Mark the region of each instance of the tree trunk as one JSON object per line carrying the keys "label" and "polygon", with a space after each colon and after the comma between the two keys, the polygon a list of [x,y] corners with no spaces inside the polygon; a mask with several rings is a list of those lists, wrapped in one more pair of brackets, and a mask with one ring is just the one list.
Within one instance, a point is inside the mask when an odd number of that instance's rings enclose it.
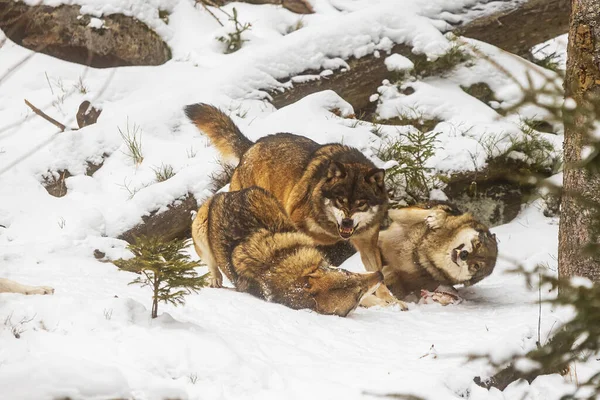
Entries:
{"label": "tree trunk", "polygon": [[583,276],[595,281],[600,281],[600,253],[597,246],[600,227],[600,174],[598,169],[593,167],[598,161],[589,163],[581,158],[586,146],[593,145],[598,152],[599,142],[592,143],[592,125],[600,113],[600,24],[600,0],[573,0],[569,34],[567,70],[565,82],[565,97],[575,100],[577,107],[565,113],[564,167],[562,207],[560,221],[558,259],[560,277]]}
{"label": "tree trunk", "polygon": [[157,318],[158,308],[158,297],[160,282],[158,278],[158,275],[156,271],[154,271],[153,296],[153,300],[151,314],[151,318]]}

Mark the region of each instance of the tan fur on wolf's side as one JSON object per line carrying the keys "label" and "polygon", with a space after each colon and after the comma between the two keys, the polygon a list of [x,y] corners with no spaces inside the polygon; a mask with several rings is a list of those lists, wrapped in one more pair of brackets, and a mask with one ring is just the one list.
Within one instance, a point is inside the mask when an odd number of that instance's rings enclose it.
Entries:
{"label": "tan fur on wolf's side", "polygon": [[[379,227],[387,211],[388,199],[384,183],[384,171],[378,168],[357,149],[337,143],[321,145],[307,138],[287,133],[278,133],[264,137],[254,143],[244,136],[230,118],[215,107],[201,103],[185,107],[186,115],[199,129],[205,133],[224,158],[239,162],[232,176],[229,190],[234,191],[253,186],[259,186],[271,192],[280,202],[298,229],[308,235],[319,245],[330,245],[342,240],[349,240],[359,252],[367,271],[381,271],[381,260],[377,246]],[[395,299],[383,285],[376,292],[381,304],[394,303]]]}
{"label": "tan fur on wolf's side", "polygon": [[48,294],[54,294],[54,289],[50,287],[46,286],[32,286],[21,284],[17,282],[4,278],[0,278],[0,293],[16,293],[28,295],[39,294],[43,295]]}
{"label": "tan fur on wolf's side", "polygon": [[388,229],[380,231],[379,242],[384,265],[383,271],[386,284],[395,296],[401,299],[413,293],[419,294],[420,289],[434,291],[440,284],[453,285],[457,284],[472,285],[490,275],[495,267],[498,251],[496,239],[486,226],[480,223],[470,213],[461,213],[457,208],[446,202],[431,202],[427,204],[388,211],[392,222]]}
{"label": "tan fur on wolf's side", "polygon": [[358,306],[362,298],[376,290],[384,277],[380,271],[361,274],[330,267],[309,236],[298,231],[275,197],[262,188],[252,187],[241,191],[220,193],[209,199],[201,206],[192,225],[192,236],[197,253],[208,265],[213,278],[220,276],[219,267],[239,292],[246,292],[268,301],[282,304],[294,309],[311,309],[323,314],[332,314],[344,317]]}

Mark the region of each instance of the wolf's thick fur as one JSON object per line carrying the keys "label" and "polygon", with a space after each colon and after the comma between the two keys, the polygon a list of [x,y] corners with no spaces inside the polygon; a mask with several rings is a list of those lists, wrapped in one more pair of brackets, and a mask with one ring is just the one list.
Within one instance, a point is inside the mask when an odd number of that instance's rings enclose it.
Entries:
{"label": "wolf's thick fur", "polygon": [[384,265],[383,270],[385,283],[395,296],[401,299],[422,289],[433,291],[441,284],[446,285],[462,284],[469,285],[475,284],[492,273],[496,262],[498,250],[495,235],[491,234],[487,227],[479,222],[469,213],[461,213],[456,207],[444,202],[431,202],[427,204],[388,211],[392,222],[388,229],[380,231],[379,242]]}
{"label": "wolf's thick fur", "polygon": [[50,287],[46,286],[32,286],[21,284],[17,282],[4,278],[0,278],[0,293],[17,293],[26,295],[41,294],[41,295],[52,294],[54,293],[54,289]]}
{"label": "wolf's thick fur", "polygon": [[213,285],[220,285],[222,278],[219,268],[235,286],[238,291],[246,292],[265,300],[282,304],[294,309],[311,309],[320,313],[345,316],[357,307],[362,298],[374,291],[383,279],[381,272],[358,274],[330,267],[310,237],[298,231],[275,197],[262,188],[253,187],[239,191],[216,194],[201,206],[192,225],[192,236],[196,250],[201,258],[208,264],[213,280]]}
{"label": "wolf's thick fur", "polygon": [[[230,190],[234,191],[253,186],[259,186],[269,191],[279,200],[297,228],[308,235],[319,245],[328,245],[343,240],[349,240],[359,252],[366,269],[370,271],[381,271],[381,259],[377,246],[379,227],[386,213],[388,202],[384,181],[384,171],[378,168],[357,149],[339,144],[321,145],[307,138],[287,133],[279,133],[264,137],[253,143],[242,134],[231,119],[218,109],[205,103],[186,106],[185,112],[198,128],[208,136],[213,144],[225,158],[240,160],[231,178]],[[394,297],[382,286],[378,291],[378,296],[392,302]]]}

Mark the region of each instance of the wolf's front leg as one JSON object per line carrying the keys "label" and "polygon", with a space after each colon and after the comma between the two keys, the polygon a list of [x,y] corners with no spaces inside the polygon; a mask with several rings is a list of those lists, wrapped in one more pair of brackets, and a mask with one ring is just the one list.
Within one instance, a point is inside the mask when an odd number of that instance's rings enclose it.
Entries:
{"label": "wolf's front leg", "polygon": [[378,245],[379,227],[374,227],[358,236],[349,240],[360,254],[361,258],[366,270],[372,272],[377,271],[381,271],[382,267],[382,260]]}
{"label": "wolf's front leg", "polygon": [[404,226],[410,226],[425,222],[430,228],[435,229],[439,228],[444,224],[447,214],[443,209],[436,208],[426,209],[414,206],[410,207],[389,210],[389,217],[395,222]]}
{"label": "wolf's front leg", "polygon": [[[351,242],[360,254],[363,263],[367,271],[382,271],[382,260],[378,245],[379,228],[376,227],[351,240]],[[407,309],[406,304],[396,299],[385,285],[381,284],[372,296],[368,296],[361,301],[361,305],[367,307],[378,305],[383,306],[398,304],[405,310]]]}

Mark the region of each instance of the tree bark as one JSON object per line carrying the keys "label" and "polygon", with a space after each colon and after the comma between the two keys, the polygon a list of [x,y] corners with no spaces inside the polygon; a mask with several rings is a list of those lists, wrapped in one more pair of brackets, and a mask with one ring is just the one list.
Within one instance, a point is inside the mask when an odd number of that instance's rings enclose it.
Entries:
{"label": "tree bark", "polygon": [[594,167],[597,162],[597,156],[590,164],[581,158],[586,146],[594,146],[598,152],[599,141],[592,139],[592,124],[598,119],[600,107],[600,0],[573,0],[569,34],[567,70],[565,82],[565,97],[574,99],[578,106],[565,113],[564,166],[562,207],[559,230],[559,239],[558,260],[560,277],[584,276],[594,281],[600,281],[600,253],[597,246],[600,227],[600,170]]}

